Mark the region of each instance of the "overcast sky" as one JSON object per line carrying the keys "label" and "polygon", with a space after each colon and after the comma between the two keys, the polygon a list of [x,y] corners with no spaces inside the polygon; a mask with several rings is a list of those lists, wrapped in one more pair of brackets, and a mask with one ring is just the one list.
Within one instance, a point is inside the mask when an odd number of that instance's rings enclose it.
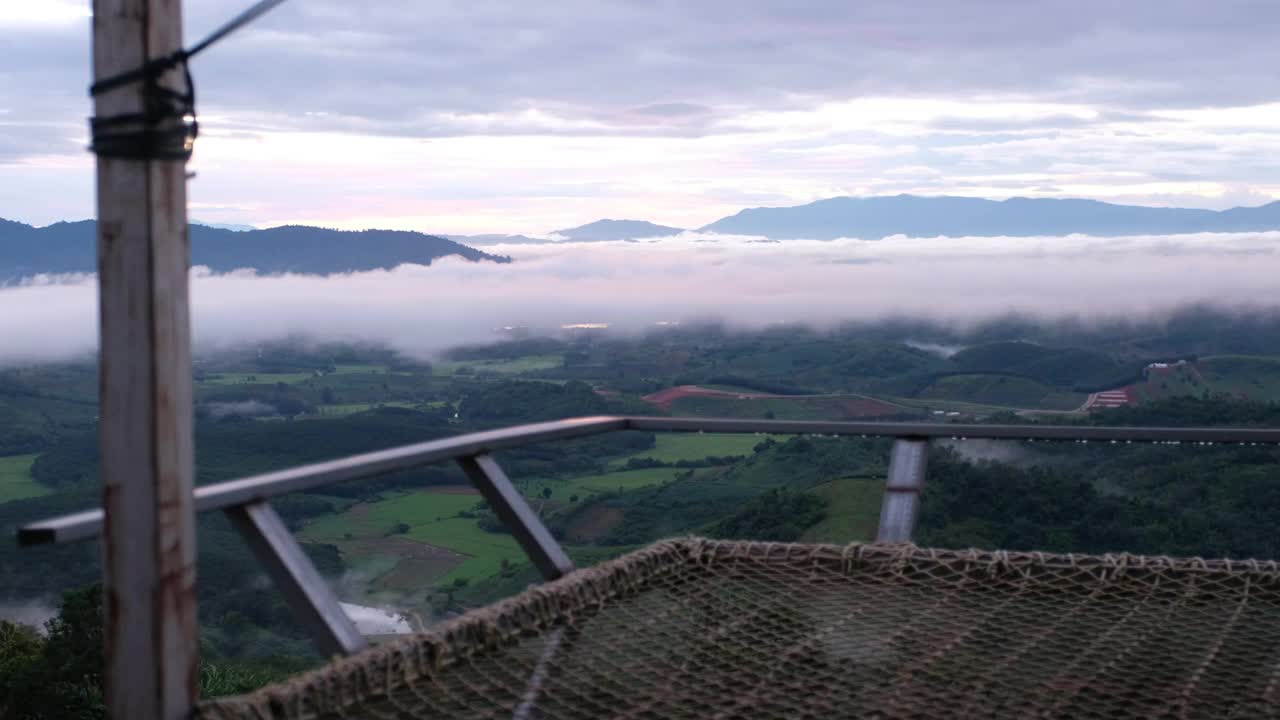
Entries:
{"label": "overcast sky", "polygon": [[[746,206],[796,204],[834,195],[919,194],[1078,196],[1133,203],[1218,208],[1280,199],[1280,3],[1273,0],[935,0],[776,0],[557,0],[295,0],[194,61],[202,130],[192,165],[191,214],[211,222],[404,228],[433,232],[545,232],[605,217],[632,217],[685,227],[698,227]],[[92,216],[92,159],[87,153],[89,0],[0,0],[0,216],[39,224]],[[250,0],[187,0],[186,37],[194,42]]]}

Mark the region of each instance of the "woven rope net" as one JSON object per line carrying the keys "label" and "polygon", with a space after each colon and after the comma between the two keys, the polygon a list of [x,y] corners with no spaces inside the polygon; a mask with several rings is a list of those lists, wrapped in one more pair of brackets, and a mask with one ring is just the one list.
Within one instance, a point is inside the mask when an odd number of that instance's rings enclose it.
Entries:
{"label": "woven rope net", "polygon": [[388,643],[255,694],[203,703],[196,715],[204,719],[473,718],[935,718],[954,717],[1213,718],[1280,717],[1280,566],[1273,562],[1210,561],[1124,555],[1092,556],[920,549],[910,545],[802,545],[681,539],[662,542],[443,623],[430,631]]}

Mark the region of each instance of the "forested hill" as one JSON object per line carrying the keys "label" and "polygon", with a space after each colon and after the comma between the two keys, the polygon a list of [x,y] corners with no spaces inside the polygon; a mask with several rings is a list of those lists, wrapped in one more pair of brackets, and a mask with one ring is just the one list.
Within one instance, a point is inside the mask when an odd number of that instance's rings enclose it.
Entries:
{"label": "forested hill", "polygon": [[[193,265],[203,265],[220,272],[251,267],[263,273],[294,272],[312,274],[326,274],[394,267],[403,263],[426,264],[447,256],[457,256],[473,261],[509,262],[509,258],[493,255],[447,239],[415,232],[382,230],[344,231],[304,226],[284,226],[261,230],[240,232],[192,224],[191,231]],[[93,272],[95,268],[95,221],[63,222],[39,228],[21,223],[0,219],[0,281],[42,273]]]}
{"label": "forested hill", "polygon": [[793,207],[749,208],[705,226],[702,231],[765,236],[776,239],[802,238],[827,239],[846,237],[877,239],[892,235],[919,237],[946,236],[1020,236],[1085,234],[1103,236],[1280,230],[1280,201],[1257,207],[1240,207],[1218,212],[1204,209],[1129,206],[1082,199],[1012,198],[1002,201],[963,197],[927,197],[902,195],[857,198],[837,197]]}

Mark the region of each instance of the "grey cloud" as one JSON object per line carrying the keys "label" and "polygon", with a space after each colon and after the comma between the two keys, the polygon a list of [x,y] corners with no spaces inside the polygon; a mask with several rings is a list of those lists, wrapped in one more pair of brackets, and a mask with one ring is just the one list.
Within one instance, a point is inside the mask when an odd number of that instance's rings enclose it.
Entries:
{"label": "grey cloud", "polygon": [[1099,123],[1101,119],[1089,119],[1071,115],[1060,114],[1038,118],[972,118],[943,116],[929,123],[929,127],[938,130],[954,130],[981,133],[991,132],[1042,131],[1051,129],[1083,127]]}
{"label": "grey cloud", "polygon": [[656,103],[633,109],[633,114],[664,117],[697,115],[709,112],[711,109],[704,105],[689,103],[679,102],[675,103]]}
{"label": "grey cloud", "polygon": [[[430,134],[413,120],[436,111],[494,113],[537,103],[585,115],[648,107],[657,124],[684,106],[768,107],[873,94],[964,97],[976,94],[1011,93],[1104,105],[1137,118],[1142,107],[1241,104],[1271,100],[1280,74],[1280,47],[1272,41],[1280,7],[1270,2],[1171,0],[1057,2],[1053,0],[901,3],[894,0],[866,2],[637,2],[576,0],[558,3],[385,0],[375,3],[312,0],[288,4],[194,62],[206,104],[229,111],[319,111]],[[82,90],[87,70],[85,28],[81,25],[25,42],[14,29],[0,30],[0,44],[23,63],[0,69],[11,85],[61,96],[67,108],[85,107]],[[187,36],[197,38],[244,5],[239,0],[188,3]]]}
{"label": "grey cloud", "polygon": [[1103,110],[1100,114],[1099,121],[1106,122],[1121,122],[1152,123],[1169,122],[1168,119],[1151,113],[1114,110]]}
{"label": "grey cloud", "polygon": [[[206,129],[247,139],[282,132],[333,132],[423,139],[475,136],[576,137],[734,137],[691,150],[673,149],[662,170],[648,166],[619,141],[619,161],[608,168],[504,166],[476,155],[487,177],[454,156],[428,174],[361,172],[360,192],[286,162],[201,168],[193,199],[247,209],[217,218],[228,222],[327,221],[404,216],[409,202],[436,201],[420,213],[553,215],[570,198],[600,197],[610,213],[625,204],[651,201],[658,187],[688,206],[732,205],[793,204],[818,196],[875,192],[1025,191],[1033,185],[1078,185],[1085,173],[1108,186],[1158,180],[1164,171],[1193,179],[1274,186],[1274,126],[1253,143],[1249,128],[1230,128],[1215,136],[1181,124],[1165,138],[1160,129],[1174,122],[1151,115],[1153,108],[1211,107],[1273,100],[1280,73],[1280,45],[1272,41],[1280,4],[1232,0],[1211,4],[1198,0],[901,2],[897,1],[568,0],[556,3],[393,0],[295,0],[193,61]],[[91,213],[92,178],[83,146],[89,67],[87,22],[38,31],[0,26],[0,185],[0,215],[44,222]],[[975,97],[1085,103],[1099,111],[1099,127],[1065,114],[1029,121],[944,118],[907,140],[887,132],[810,129],[808,136],[750,124],[754,111],[811,110],[822,103],[872,95],[961,99]],[[243,0],[185,2],[187,38],[196,40],[244,6]],[[84,163],[24,172],[21,163],[40,155],[79,156]],[[910,148],[889,157],[833,148],[838,144]],[[561,225],[534,219],[528,226],[422,228],[526,231]],[[893,168],[932,166],[936,177],[897,177]],[[1066,161],[1076,166],[1075,177],[1051,177]],[[684,207],[684,216],[651,219],[682,225],[695,212]],[[1150,194],[1129,199],[1160,203]],[[664,213],[661,201],[644,212]],[[528,200],[523,209],[503,199]]]}
{"label": "grey cloud", "polygon": [[76,139],[78,128],[36,123],[6,122],[5,116],[0,116],[0,165],[13,164],[34,156],[45,155],[66,155],[85,151],[85,142]]}

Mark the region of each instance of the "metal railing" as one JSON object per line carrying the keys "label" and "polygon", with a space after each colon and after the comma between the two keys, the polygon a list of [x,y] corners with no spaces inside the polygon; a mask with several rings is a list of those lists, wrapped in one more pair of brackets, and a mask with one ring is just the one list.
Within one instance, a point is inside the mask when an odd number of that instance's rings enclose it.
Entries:
{"label": "metal railing", "polygon": [[[1280,444],[1280,430],[1244,428],[1174,428],[752,420],[638,417],[585,417],[472,433],[198,487],[195,491],[196,512],[224,511],[239,531],[324,654],[352,654],[366,647],[365,641],[269,501],[280,495],[445,461],[457,462],[545,579],[555,579],[574,569],[571,561],[492,456],[493,452],[534,444],[624,430],[690,432],[785,434],[894,438],[876,541],[901,543],[912,539],[925,480],[929,442],[936,439],[1034,440],[1126,443],[1139,442],[1182,444]],[[98,509],[27,524],[18,530],[18,540],[21,545],[58,544],[94,538],[103,533],[103,511]]]}

